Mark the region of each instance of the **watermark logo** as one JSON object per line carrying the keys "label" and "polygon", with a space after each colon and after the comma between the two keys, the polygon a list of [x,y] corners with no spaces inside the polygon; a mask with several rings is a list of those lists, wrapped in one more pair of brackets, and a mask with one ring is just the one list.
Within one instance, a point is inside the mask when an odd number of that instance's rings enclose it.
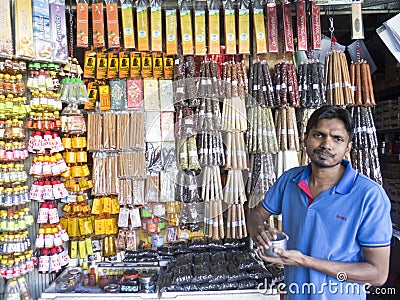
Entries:
{"label": "watermark logo", "polygon": [[264,282],[259,284],[257,288],[258,292],[264,295],[277,295],[281,294],[286,295],[286,294],[299,295],[327,295],[325,294],[337,295],[396,295],[396,289],[392,287],[373,287],[370,283],[361,284],[350,282],[343,282],[343,278],[347,278],[347,274],[339,271],[341,279],[337,279],[341,282],[330,280],[319,285],[314,283],[307,282],[301,283],[292,282],[287,284],[283,282],[269,282],[266,278]]}
{"label": "watermark logo", "polygon": [[336,276],[336,277],[338,281],[342,282],[346,281],[348,277],[347,278],[347,273],[343,272],[338,272]]}

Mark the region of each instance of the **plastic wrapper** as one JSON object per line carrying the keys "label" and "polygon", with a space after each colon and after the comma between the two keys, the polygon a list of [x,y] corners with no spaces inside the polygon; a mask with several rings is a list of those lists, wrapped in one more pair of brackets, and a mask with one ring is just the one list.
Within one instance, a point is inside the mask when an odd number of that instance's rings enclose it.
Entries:
{"label": "plastic wrapper", "polygon": [[257,268],[251,269],[247,271],[248,275],[250,279],[256,279],[254,280],[264,279],[270,277],[272,277],[272,274],[266,269],[261,266],[260,266]]}
{"label": "plastic wrapper", "polygon": [[193,257],[194,257],[193,253],[188,253],[186,254],[178,255],[176,258],[176,265],[180,266],[181,265],[192,265],[193,263]]}
{"label": "plastic wrapper", "polygon": [[53,62],[66,63],[68,59],[68,46],[66,26],[65,13],[65,1],[61,0],[49,0],[50,15],[51,39],[52,46],[51,53],[51,58]]}
{"label": "plastic wrapper", "polygon": [[211,283],[223,283],[227,281],[229,277],[229,273],[227,267],[227,265],[213,265],[210,267],[210,271],[212,275],[212,278],[208,281]]}
{"label": "plastic wrapper", "polygon": [[199,290],[202,291],[215,291],[219,290],[219,285],[214,283],[204,283],[199,285]]}
{"label": "plastic wrapper", "polygon": [[2,57],[6,57],[11,58],[14,52],[13,51],[13,42],[11,16],[11,9],[10,2],[7,0],[4,0],[0,1],[0,11],[2,11],[2,18],[0,18],[0,26],[2,29],[0,32],[0,56]]}
{"label": "plastic wrapper", "polygon": [[210,240],[208,244],[209,249],[212,250],[225,250],[226,248],[226,246],[224,245],[222,240]]}
{"label": "plastic wrapper", "polygon": [[194,238],[193,240],[192,238],[190,245],[189,244],[189,249],[193,250],[200,251],[204,250],[208,248],[208,246],[204,238]]}
{"label": "plastic wrapper", "polygon": [[258,282],[256,280],[252,279],[246,279],[238,282],[238,288],[239,290],[248,289],[252,289],[258,286]]}
{"label": "plastic wrapper", "polygon": [[243,253],[237,256],[238,265],[238,268],[242,270],[247,270],[255,268],[259,266],[259,263],[248,253]]}
{"label": "plastic wrapper", "polygon": [[174,284],[184,285],[185,284],[191,283],[194,277],[193,276],[191,268],[191,265],[185,264],[187,265],[181,265],[176,267],[174,271],[174,276],[172,282]]}
{"label": "plastic wrapper", "polygon": [[35,59],[39,60],[50,61],[51,59],[51,47],[52,49],[50,30],[50,14],[48,2],[44,0],[33,0],[32,3],[32,7],[33,15],[32,13],[33,29],[33,35],[35,54]]}
{"label": "plastic wrapper", "polygon": [[247,245],[246,240],[244,239],[241,240],[228,238],[228,239],[225,240],[224,246],[228,249],[242,249],[246,247]]}
{"label": "plastic wrapper", "polygon": [[199,284],[209,282],[212,278],[213,277],[210,271],[209,265],[201,264],[199,265],[194,265],[193,268],[193,276],[192,283]]}
{"label": "plastic wrapper", "polygon": [[199,288],[197,284],[193,283],[189,284],[186,284],[182,286],[182,291],[186,292],[190,292],[199,291]]}
{"label": "plastic wrapper", "polygon": [[233,263],[228,265],[229,276],[227,280],[227,282],[235,282],[243,280],[248,278],[249,277],[247,272],[245,270],[241,270],[239,269],[237,264],[233,264]]}
{"label": "plastic wrapper", "polygon": [[233,290],[238,289],[239,283],[235,281],[236,282],[223,282],[218,285],[219,286],[219,290]]}

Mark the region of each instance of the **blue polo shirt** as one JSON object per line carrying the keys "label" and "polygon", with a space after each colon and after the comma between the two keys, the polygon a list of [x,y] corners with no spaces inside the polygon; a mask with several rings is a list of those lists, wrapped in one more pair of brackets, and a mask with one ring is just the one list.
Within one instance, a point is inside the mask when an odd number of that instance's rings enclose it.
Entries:
{"label": "blue polo shirt", "polygon": [[[342,164],[346,167],[346,171],[338,184],[330,189],[324,191],[313,200],[305,191],[304,185],[309,183],[311,172],[311,165],[294,168],[284,173],[269,190],[262,203],[265,209],[273,214],[282,214],[283,230],[289,237],[288,248],[298,250],[306,255],[327,260],[345,262],[363,262],[363,254],[362,247],[381,247],[390,245],[392,234],[392,226],[390,216],[390,200],[381,186],[353,169],[349,161],[343,160]],[[330,299],[365,299],[365,294],[363,286],[355,283],[342,282],[335,278],[314,270],[302,267],[292,266],[285,266],[286,299]]]}

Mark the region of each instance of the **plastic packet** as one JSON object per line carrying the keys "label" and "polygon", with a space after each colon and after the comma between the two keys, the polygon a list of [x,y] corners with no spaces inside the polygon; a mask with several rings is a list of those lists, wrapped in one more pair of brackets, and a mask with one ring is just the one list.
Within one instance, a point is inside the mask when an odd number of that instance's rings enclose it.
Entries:
{"label": "plastic packet", "polygon": [[214,291],[219,290],[219,284],[213,283],[204,283],[200,285],[199,288],[200,291]]}
{"label": "plastic packet", "polygon": [[209,252],[205,252],[201,253],[195,254],[193,258],[194,262],[195,265],[204,264],[209,264],[210,262],[210,253]]}
{"label": "plastic packet", "polygon": [[222,283],[226,282],[229,277],[229,273],[227,267],[227,265],[213,265],[210,267],[210,271],[212,275],[212,278],[208,281],[211,283]]}
{"label": "plastic packet", "polygon": [[208,244],[209,249],[212,250],[225,250],[226,248],[227,247],[223,244],[222,240],[211,240]]}
{"label": "plastic packet", "polygon": [[176,257],[176,263],[178,266],[183,265],[190,265],[190,267],[193,263],[193,253],[185,253],[187,254],[183,254]]}
{"label": "plastic packet", "polygon": [[254,258],[254,257],[249,254],[251,253],[243,253],[237,256],[238,268],[242,270],[254,269],[260,265]]}
{"label": "plastic packet", "polygon": [[246,271],[244,270],[240,270],[236,264],[232,264],[228,265],[229,276],[227,280],[229,282],[239,281],[248,278],[248,275]]}
{"label": "plastic packet", "polygon": [[172,282],[173,284],[177,284],[182,285],[192,282],[193,278],[192,270],[191,269],[191,265],[185,264],[187,265],[181,265],[175,268],[174,272],[174,276]]}
{"label": "plastic packet", "polygon": [[214,254],[213,253],[210,257],[210,260],[212,264],[212,265],[225,264],[226,262],[225,253],[223,252],[218,252]]}
{"label": "plastic packet", "polygon": [[258,282],[256,280],[252,279],[244,279],[246,280],[239,281],[238,284],[238,289],[242,290],[245,289],[250,289],[255,288],[258,284]]}
{"label": "plastic packet", "polygon": [[212,278],[213,277],[208,266],[209,265],[201,264],[199,265],[197,265],[193,266],[193,276],[192,283],[198,284],[203,283],[209,282]]}
{"label": "plastic packet", "polygon": [[219,284],[219,289],[222,290],[233,290],[237,289],[239,285],[238,282],[234,281],[235,282],[224,282]]}
{"label": "plastic packet", "polygon": [[189,244],[189,249],[196,250],[203,250],[208,248],[208,246],[205,241],[204,238],[194,238],[193,240],[192,238],[190,245]]}
{"label": "plastic packet", "polygon": [[272,277],[272,275],[268,270],[264,268],[260,265],[259,267],[254,269],[248,270],[247,271],[248,275],[250,279],[263,279],[267,278]]}
{"label": "plastic packet", "polygon": [[247,244],[245,239],[240,240],[234,239],[226,239],[224,244],[227,249],[237,249],[244,248],[248,245]]}
{"label": "plastic packet", "polygon": [[188,292],[199,291],[199,287],[195,284],[191,283],[192,284],[187,284],[183,285],[183,291]]}

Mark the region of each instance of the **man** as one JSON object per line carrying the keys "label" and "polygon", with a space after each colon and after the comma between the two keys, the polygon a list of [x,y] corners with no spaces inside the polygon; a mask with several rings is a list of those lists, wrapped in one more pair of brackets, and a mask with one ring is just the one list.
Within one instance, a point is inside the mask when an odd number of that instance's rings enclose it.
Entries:
{"label": "man", "polygon": [[[348,111],[338,107],[325,106],[315,111],[310,118],[306,128],[306,149],[311,162],[308,166],[294,168],[284,173],[270,189],[262,202],[248,216],[248,227],[250,235],[257,246],[262,260],[285,265],[286,299],[366,299],[364,287],[356,283],[375,285],[384,285],[388,275],[390,247],[392,228],[390,217],[390,202],[382,187],[352,168],[350,162],[342,158],[351,150],[354,127],[353,121]],[[263,248],[269,248],[277,233],[275,229],[270,228],[267,221],[271,214],[282,214],[284,232],[288,237],[288,250],[274,249],[279,258],[267,257],[263,255]]]}

